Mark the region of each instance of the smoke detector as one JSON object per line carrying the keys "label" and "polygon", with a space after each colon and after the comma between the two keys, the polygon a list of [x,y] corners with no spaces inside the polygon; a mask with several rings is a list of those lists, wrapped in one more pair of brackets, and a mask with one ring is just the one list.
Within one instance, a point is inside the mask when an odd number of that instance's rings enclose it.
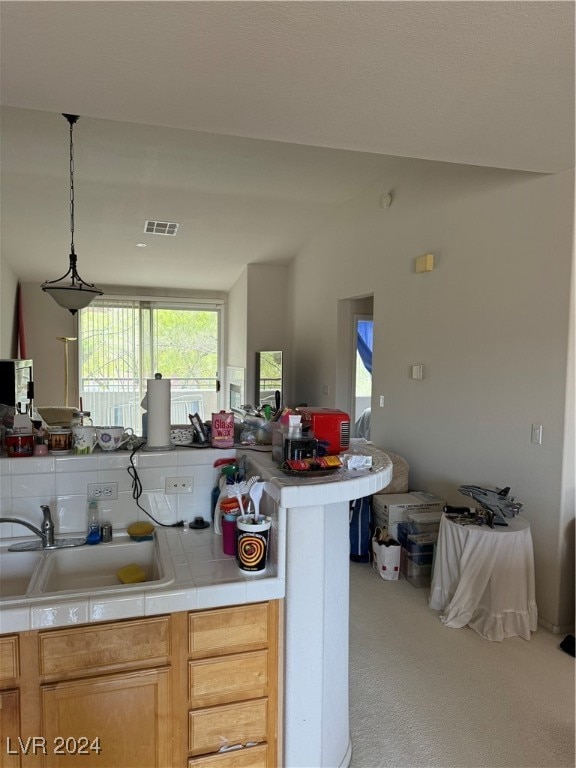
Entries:
{"label": "smoke detector", "polygon": [[144,232],[148,234],[171,236],[176,236],[179,227],[178,223],[162,221],[146,220],[145,223]]}

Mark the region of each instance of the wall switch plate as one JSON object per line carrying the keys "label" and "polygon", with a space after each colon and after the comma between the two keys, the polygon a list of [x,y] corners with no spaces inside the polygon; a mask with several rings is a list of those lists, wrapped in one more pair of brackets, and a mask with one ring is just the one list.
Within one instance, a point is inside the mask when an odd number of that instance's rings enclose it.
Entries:
{"label": "wall switch plate", "polygon": [[419,380],[423,379],[423,364],[411,365],[410,375],[412,379]]}
{"label": "wall switch plate", "polygon": [[165,481],[165,495],[178,494],[184,494],[193,493],[194,485],[194,478],[190,476],[188,477],[167,477]]}
{"label": "wall switch plate", "polygon": [[87,487],[87,500],[118,500],[118,482],[105,482],[103,483],[89,483]]}
{"label": "wall switch plate", "polygon": [[385,397],[384,395],[380,395],[379,398],[379,407],[384,407]]}
{"label": "wall switch plate", "polygon": [[532,424],[531,431],[531,442],[538,445],[542,444],[542,425],[536,424]]}

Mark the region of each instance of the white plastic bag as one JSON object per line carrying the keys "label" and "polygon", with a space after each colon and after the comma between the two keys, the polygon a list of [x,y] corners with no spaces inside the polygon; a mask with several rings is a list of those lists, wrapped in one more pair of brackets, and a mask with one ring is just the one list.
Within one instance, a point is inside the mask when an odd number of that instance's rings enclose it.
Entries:
{"label": "white plastic bag", "polygon": [[[381,528],[376,528],[374,535],[372,539],[373,567],[384,580],[398,580],[400,571],[401,546],[395,540],[383,538]],[[380,543],[381,540],[387,540],[389,544]]]}

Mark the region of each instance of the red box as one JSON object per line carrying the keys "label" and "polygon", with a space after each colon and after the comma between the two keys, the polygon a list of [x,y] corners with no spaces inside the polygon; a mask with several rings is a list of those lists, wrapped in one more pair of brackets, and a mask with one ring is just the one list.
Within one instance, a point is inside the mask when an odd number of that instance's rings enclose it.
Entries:
{"label": "red box", "polygon": [[350,416],[339,409],[316,407],[299,407],[294,410],[301,415],[303,432],[310,430],[318,440],[318,455],[336,455],[348,449],[350,444]]}

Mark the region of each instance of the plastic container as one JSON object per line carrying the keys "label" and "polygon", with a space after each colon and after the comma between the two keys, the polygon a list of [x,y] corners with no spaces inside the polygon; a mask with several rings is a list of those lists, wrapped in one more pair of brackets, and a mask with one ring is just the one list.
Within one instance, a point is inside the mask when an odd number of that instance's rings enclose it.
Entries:
{"label": "plastic container", "polygon": [[97,544],[101,541],[100,518],[99,510],[97,501],[91,500],[88,505],[87,518],[87,531],[86,544]]}
{"label": "plastic container", "polygon": [[[420,535],[414,530],[415,524],[408,522],[399,522],[398,527],[397,538],[402,547],[406,550],[409,555],[417,559],[417,562],[422,563],[431,562],[433,551],[433,542],[426,543],[422,543],[413,540],[409,537]],[[428,561],[427,557],[431,558]]]}
{"label": "plastic container", "polygon": [[420,588],[425,588],[430,586],[432,570],[432,560],[433,554],[427,555],[429,562],[423,563],[418,563],[415,557],[402,548],[401,557],[401,570],[407,580],[414,586]]}
{"label": "plastic container", "polygon": [[224,554],[229,555],[236,556],[237,552],[237,532],[236,515],[228,514],[223,516],[221,521],[222,533],[222,548]]}

